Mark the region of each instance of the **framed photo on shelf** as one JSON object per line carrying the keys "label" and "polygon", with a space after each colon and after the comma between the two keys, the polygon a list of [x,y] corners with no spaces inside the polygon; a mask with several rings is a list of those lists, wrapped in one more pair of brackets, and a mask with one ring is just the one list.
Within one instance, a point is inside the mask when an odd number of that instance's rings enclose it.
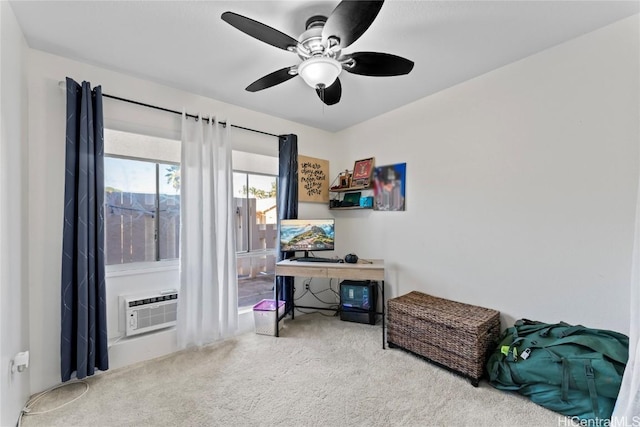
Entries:
{"label": "framed photo on shelf", "polygon": [[351,185],[351,174],[347,171],[343,172],[345,173],[340,174],[339,181],[339,188],[349,188]]}
{"label": "framed photo on shelf", "polygon": [[365,187],[369,186],[374,165],[374,158],[368,158],[366,159],[358,160],[355,162],[353,171],[351,179],[351,187]]}

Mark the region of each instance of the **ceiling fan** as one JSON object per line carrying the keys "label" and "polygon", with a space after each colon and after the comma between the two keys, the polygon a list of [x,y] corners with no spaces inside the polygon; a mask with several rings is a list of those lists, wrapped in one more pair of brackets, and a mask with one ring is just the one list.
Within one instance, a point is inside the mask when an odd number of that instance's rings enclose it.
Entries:
{"label": "ceiling fan", "polygon": [[340,101],[342,88],[338,77],[342,70],[355,74],[370,76],[395,76],[407,74],[412,70],[414,63],[407,59],[391,54],[376,52],[359,52],[343,55],[342,50],[357,40],[369,27],[375,19],[385,1],[341,1],[328,17],[317,15],[307,19],[305,30],[297,40],[269,26],[244,16],[231,12],[222,13],[221,19],[243,32],[261,41],[284,50],[296,53],[302,62],[298,64],[275,71],[251,83],[245,90],[252,92],[259,91],[284,82],[299,74],[308,85],[315,89],[321,101],[328,105],[334,105]]}

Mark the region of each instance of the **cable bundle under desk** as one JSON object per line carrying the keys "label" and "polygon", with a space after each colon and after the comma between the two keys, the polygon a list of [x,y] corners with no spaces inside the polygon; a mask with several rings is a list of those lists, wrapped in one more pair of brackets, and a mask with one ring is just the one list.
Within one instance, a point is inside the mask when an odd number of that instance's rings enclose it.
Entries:
{"label": "cable bundle under desk", "polygon": [[[337,278],[345,280],[358,281],[373,281],[381,283],[381,292],[382,296],[381,303],[382,310],[374,313],[382,316],[382,348],[385,349],[385,300],[384,277],[384,260],[369,260],[366,262],[352,264],[346,263],[298,262],[300,261],[283,260],[276,263],[276,276],[320,278]],[[294,318],[294,312],[296,307],[313,309],[336,310],[328,308],[296,306],[295,301],[291,300],[291,310],[292,318]],[[278,288],[276,285],[275,297],[278,301]],[[276,336],[279,336],[278,329],[276,326]],[[280,320],[276,318],[276,323]]]}

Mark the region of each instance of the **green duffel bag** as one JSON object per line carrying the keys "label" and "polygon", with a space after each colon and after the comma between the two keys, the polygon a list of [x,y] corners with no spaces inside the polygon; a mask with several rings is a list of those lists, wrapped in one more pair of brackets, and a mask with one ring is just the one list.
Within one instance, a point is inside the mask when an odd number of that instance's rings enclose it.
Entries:
{"label": "green duffel bag", "polygon": [[589,420],[599,420],[610,419],[619,391],[623,374],[628,358],[629,340],[627,336],[613,331],[589,328],[579,325],[573,326],[563,322],[550,324],[522,319],[502,333],[498,345],[488,358],[486,366],[490,384],[497,389],[515,391],[530,398],[533,402],[564,415]]}

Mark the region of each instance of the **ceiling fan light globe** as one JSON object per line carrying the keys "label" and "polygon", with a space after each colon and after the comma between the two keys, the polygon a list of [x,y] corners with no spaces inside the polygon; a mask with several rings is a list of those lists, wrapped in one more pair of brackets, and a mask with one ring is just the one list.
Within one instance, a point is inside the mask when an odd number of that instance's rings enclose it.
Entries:
{"label": "ceiling fan light globe", "polygon": [[313,88],[324,87],[330,87],[335,81],[339,75],[342,69],[341,63],[332,58],[324,57],[313,57],[302,62],[298,67],[298,73],[309,86]]}

